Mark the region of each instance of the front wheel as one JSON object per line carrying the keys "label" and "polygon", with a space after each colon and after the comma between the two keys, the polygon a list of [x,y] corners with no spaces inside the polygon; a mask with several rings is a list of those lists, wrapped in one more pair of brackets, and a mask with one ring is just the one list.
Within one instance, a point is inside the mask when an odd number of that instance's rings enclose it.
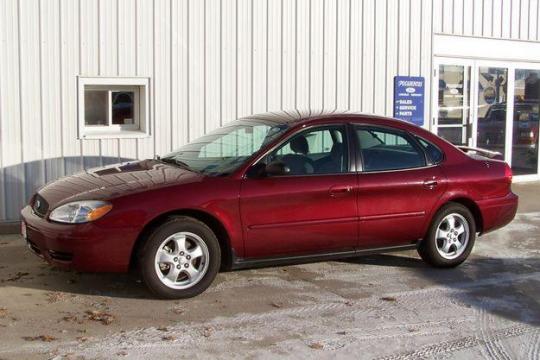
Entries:
{"label": "front wheel", "polygon": [[438,211],[433,220],[426,236],[419,245],[418,252],[422,259],[433,266],[440,267],[454,267],[465,261],[472,251],[476,237],[476,226],[474,218],[470,210],[461,204],[453,203],[449,203],[444,206]]}
{"label": "front wheel", "polygon": [[203,223],[190,217],[178,216],[171,218],[153,231],[147,239],[140,253],[139,267],[143,279],[148,288],[159,297],[171,299],[188,298],[198,295],[208,288],[214,279],[220,267],[221,256],[219,243],[215,235],[210,228]]}

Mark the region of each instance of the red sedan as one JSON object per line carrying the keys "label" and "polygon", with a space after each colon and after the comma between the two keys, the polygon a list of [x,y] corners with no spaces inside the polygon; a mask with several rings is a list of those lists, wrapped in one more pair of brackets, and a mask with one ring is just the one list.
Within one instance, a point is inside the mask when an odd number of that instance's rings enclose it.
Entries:
{"label": "red sedan", "polygon": [[41,188],[22,211],[22,232],[30,249],[52,263],[81,271],[102,272],[122,272],[137,268],[147,286],[158,296],[166,298],[187,298],[203,292],[211,283],[220,269],[235,269],[253,266],[350,257],[367,253],[415,249],[426,262],[437,267],[455,267],[469,256],[477,236],[505,225],[515,217],[518,199],[511,191],[512,173],[507,164],[482,151],[470,155],[424,129],[396,120],[373,116],[343,113],[309,115],[295,112],[252,116],[232,122],[162,157],[93,170],[60,179]]}

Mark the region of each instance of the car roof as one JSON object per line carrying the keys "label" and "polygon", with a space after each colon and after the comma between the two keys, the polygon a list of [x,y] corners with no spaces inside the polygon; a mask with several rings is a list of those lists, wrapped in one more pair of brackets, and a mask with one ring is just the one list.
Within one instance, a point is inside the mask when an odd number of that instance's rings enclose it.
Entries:
{"label": "car roof", "polygon": [[280,111],[263,113],[247,116],[238,120],[258,120],[275,123],[276,125],[283,124],[291,126],[304,125],[316,122],[323,122],[326,120],[344,120],[369,124],[377,125],[396,126],[403,129],[414,129],[418,127],[402,120],[366,113],[336,110],[304,110],[295,109],[291,110],[284,110]]}
{"label": "car roof", "polygon": [[344,118],[342,117],[353,118],[370,119],[374,118],[389,119],[384,117],[376,115],[349,111],[327,110],[304,110],[294,109],[292,110],[285,110],[270,112],[256,114],[244,117],[238,120],[248,120],[253,119],[273,122],[281,124],[289,124],[289,125],[307,122],[313,120],[317,120],[335,118]]}

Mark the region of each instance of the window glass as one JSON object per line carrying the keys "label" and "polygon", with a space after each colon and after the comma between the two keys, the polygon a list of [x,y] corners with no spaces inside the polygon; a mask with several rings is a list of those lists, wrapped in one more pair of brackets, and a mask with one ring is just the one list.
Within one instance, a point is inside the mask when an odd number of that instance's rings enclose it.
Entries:
{"label": "window glass", "polygon": [[85,97],[85,125],[90,126],[108,125],[108,91],[96,90],[86,90],[84,95]]}
{"label": "window glass", "polygon": [[512,126],[513,130],[512,145],[512,167],[514,174],[519,175],[534,174],[538,173],[539,124],[540,114],[540,70],[515,69],[515,73],[514,90],[515,94],[513,119]]}
{"label": "window glass", "polygon": [[358,128],[356,131],[360,147],[362,158],[364,171],[379,171],[405,169],[426,166],[424,152],[416,146],[409,138],[401,134],[381,129],[363,128]]}
{"label": "window glass", "polygon": [[202,146],[198,156],[200,158],[221,158],[225,157],[248,156],[254,153],[254,151],[260,148],[270,128],[270,126],[263,124],[243,127],[238,127],[212,140],[206,145]]}
{"label": "window glass", "polygon": [[348,171],[348,148],[345,140],[345,131],[343,127],[328,127],[310,130],[301,133],[293,137],[270,155],[268,161],[282,161],[290,170],[289,175],[300,175],[323,174],[343,173]]}
{"label": "window glass", "polygon": [[444,156],[441,150],[436,146],[425,140],[421,138],[417,137],[417,139],[425,151],[428,155],[433,164],[437,164],[441,162],[443,160]]}
{"label": "window glass", "polygon": [[117,125],[134,125],[134,99],[135,95],[134,92],[124,91],[120,92],[116,91],[112,91],[112,124]]}
{"label": "window glass", "polygon": [[268,121],[252,119],[241,119],[230,123],[203,136],[162,157],[161,160],[185,167],[209,176],[221,176],[229,174],[235,170],[264,146],[279,137],[288,129],[288,125]]}
{"label": "window glass", "polygon": [[505,152],[506,124],[507,92],[507,80],[508,68],[484,67],[480,67],[478,74],[478,100],[477,111],[478,115],[477,132],[477,146],[486,149],[499,152],[504,156]]}

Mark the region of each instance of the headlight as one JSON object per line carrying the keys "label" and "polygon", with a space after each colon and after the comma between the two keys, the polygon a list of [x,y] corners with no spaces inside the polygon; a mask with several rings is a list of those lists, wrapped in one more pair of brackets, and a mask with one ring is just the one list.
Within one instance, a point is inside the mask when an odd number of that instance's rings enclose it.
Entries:
{"label": "headlight", "polygon": [[84,223],[94,221],[100,218],[106,214],[112,209],[112,205],[110,203],[102,201],[79,201],[62,205],[52,211],[49,217],[50,220],[63,223]]}

